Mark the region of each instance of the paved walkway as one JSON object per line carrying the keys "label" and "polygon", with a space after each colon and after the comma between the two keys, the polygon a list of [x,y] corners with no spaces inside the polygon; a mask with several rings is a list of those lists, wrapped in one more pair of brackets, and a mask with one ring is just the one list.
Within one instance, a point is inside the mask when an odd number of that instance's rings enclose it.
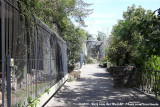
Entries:
{"label": "paved walkway", "polygon": [[64,106],[71,107],[78,107],[76,106],[85,107],[85,106],[92,107],[90,106],[95,107],[98,105],[102,107],[132,107],[136,106],[137,107],[138,105],[142,107],[160,107],[159,103],[143,94],[134,90],[135,89],[127,88],[128,89],[124,88],[119,89],[117,88],[113,88],[113,80],[110,75],[104,68],[100,68],[99,66],[95,64],[90,64],[92,65],[85,65],[82,70],[81,77],[79,80],[71,82],[66,82],[66,83],[56,95],[49,101],[45,107],[53,107],[57,106],[60,107]]}

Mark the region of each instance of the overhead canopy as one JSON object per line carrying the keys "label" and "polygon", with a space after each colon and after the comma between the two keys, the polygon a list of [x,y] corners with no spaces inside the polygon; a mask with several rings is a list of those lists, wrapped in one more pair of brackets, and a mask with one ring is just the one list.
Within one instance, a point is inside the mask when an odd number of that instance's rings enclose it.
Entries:
{"label": "overhead canopy", "polygon": [[101,46],[103,43],[103,41],[90,40],[85,40],[85,42],[89,42],[91,46],[91,48],[98,47],[96,46]]}

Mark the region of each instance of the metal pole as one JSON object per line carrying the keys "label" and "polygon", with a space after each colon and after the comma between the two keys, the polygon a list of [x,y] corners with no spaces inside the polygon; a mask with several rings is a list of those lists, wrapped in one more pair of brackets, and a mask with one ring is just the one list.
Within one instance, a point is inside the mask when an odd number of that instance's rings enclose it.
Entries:
{"label": "metal pole", "polygon": [[[52,75],[51,64],[51,39],[52,41],[51,37],[51,33],[50,35],[50,75]],[[51,86],[51,82],[52,78],[51,77],[53,76],[50,76],[50,88]]]}
{"label": "metal pole", "polygon": [[37,53],[38,54],[37,50],[38,52],[37,47],[37,32],[35,28],[35,63],[36,75],[36,82],[35,80],[36,84],[36,92],[35,93],[37,98],[37,64],[38,59],[37,55],[38,57]]}
{"label": "metal pole", "polygon": [[142,71],[141,75],[142,87],[142,91],[144,91],[143,82],[143,75],[144,71]]}
{"label": "metal pole", "polygon": [[155,70],[155,95],[157,99],[157,72]]}
{"label": "metal pole", "polygon": [[1,35],[2,39],[1,37],[2,48],[1,53],[2,51],[2,57],[1,55],[2,59],[2,107],[4,107],[4,99],[5,85],[5,5],[4,0],[1,0]]}
{"label": "metal pole", "polygon": [[7,106],[10,107],[11,107],[11,75],[10,62],[10,55],[7,55]]}

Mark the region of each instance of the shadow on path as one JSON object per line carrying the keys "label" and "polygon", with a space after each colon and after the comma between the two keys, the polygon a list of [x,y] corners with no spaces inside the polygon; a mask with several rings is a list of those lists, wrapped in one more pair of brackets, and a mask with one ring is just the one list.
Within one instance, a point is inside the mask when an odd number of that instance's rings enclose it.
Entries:
{"label": "shadow on path", "polygon": [[148,106],[149,107],[159,107],[158,102],[157,102],[154,100],[139,92],[138,92],[131,88],[113,88],[113,80],[110,75],[104,68],[100,68],[98,65],[94,64],[92,65],[88,65],[84,66],[83,71],[82,69],[81,77],[79,80],[71,82],[67,82],[59,92],[50,100],[46,106],[46,107],[65,106],[75,106],[75,107],[79,106],[83,107],[84,106],[89,106],[87,107],[94,106],[99,106],[97,105],[104,107],[106,106],[111,107],[126,107],[132,107],[136,106],[137,107],[141,105],[141,107],[143,106],[144,107]]}

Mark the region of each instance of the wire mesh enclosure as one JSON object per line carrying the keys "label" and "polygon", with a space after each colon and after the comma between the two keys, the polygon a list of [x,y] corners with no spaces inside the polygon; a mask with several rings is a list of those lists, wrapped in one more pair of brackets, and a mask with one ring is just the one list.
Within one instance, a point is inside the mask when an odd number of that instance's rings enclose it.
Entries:
{"label": "wire mesh enclosure", "polygon": [[27,101],[28,97],[37,98],[42,94],[49,88],[53,86],[67,74],[67,49],[65,41],[61,38],[48,27],[44,24],[37,18],[35,18],[36,25],[32,29],[28,30],[26,24],[27,23],[22,17],[21,19],[20,13],[18,8],[18,4],[16,0],[0,0],[1,15],[1,19],[0,23],[1,27],[1,36],[0,51],[1,49],[0,55],[2,56],[0,60],[0,106],[6,107],[10,107],[15,106],[19,103],[26,103],[23,105],[27,105]]}
{"label": "wire mesh enclosure", "polygon": [[86,41],[87,47],[87,52],[88,50],[87,55],[89,57],[103,59],[105,54],[104,52],[103,41],[96,41],[92,40],[88,40]]}

